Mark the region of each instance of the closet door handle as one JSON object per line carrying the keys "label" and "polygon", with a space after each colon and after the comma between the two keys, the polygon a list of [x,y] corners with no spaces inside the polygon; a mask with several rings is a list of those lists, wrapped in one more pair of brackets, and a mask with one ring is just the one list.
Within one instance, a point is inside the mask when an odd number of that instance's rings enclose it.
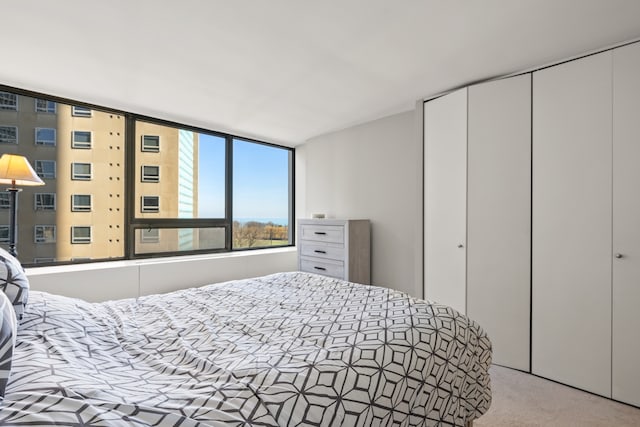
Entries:
{"label": "closet door handle", "polygon": [[459,244],[458,243],[457,248],[464,248],[464,245],[463,244]]}
{"label": "closet door handle", "polygon": [[624,256],[624,255],[620,253],[617,253],[613,256],[618,259],[622,259]]}

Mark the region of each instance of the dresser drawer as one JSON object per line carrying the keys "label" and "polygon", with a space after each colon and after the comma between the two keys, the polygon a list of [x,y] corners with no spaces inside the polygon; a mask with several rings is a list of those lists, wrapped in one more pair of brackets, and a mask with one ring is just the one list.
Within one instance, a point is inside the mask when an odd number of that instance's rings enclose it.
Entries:
{"label": "dresser drawer", "polygon": [[320,274],[337,278],[344,279],[344,264],[343,262],[327,260],[322,260],[306,257],[300,257],[300,270],[302,271]]}
{"label": "dresser drawer", "polygon": [[344,244],[344,226],[316,225],[309,225],[305,224],[300,226],[299,232],[301,240],[309,240],[314,241]]}
{"label": "dresser drawer", "polygon": [[300,255],[305,256],[343,261],[345,256],[345,250],[343,245],[337,245],[311,241],[300,241]]}

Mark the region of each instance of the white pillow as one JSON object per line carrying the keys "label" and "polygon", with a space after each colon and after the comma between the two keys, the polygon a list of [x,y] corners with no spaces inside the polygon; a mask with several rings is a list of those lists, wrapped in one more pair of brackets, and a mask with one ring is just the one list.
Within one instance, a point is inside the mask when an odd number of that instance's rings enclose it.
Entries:
{"label": "white pillow", "polygon": [[0,247],[0,288],[8,298],[13,306],[17,319],[21,321],[23,313],[28,301],[29,286],[29,282],[25,273],[19,261],[5,250]]}
{"label": "white pillow", "polygon": [[11,303],[5,294],[0,291],[0,380],[0,397],[4,398],[6,388],[10,375],[14,348],[16,340],[17,328],[16,314]]}

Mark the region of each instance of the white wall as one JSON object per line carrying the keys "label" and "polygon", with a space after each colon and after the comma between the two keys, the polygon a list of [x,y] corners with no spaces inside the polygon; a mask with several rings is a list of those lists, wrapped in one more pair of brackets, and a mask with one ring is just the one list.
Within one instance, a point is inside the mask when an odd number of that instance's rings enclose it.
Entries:
{"label": "white wall", "polygon": [[371,220],[372,256],[372,284],[404,291],[416,297],[422,297],[422,136],[417,134],[416,115],[422,112],[409,111],[311,139],[296,149],[296,213],[298,218],[308,218],[313,213],[325,213],[331,218],[367,219]]}
{"label": "white wall", "polygon": [[75,265],[31,268],[26,270],[30,283],[31,289],[80,298],[92,302],[133,297],[150,294],[169,292],[174,290],[231,280],[259,276],[277,272],[297,270],[297,251],[293,248],[245,251],[230,253],[156,259],[121,261]]}

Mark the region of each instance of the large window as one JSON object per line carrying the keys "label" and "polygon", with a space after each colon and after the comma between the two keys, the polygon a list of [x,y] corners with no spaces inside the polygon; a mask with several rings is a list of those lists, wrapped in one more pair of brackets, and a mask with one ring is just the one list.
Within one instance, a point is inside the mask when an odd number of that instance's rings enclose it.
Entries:
{"label": "large window", "polygon": [[264,247],[288,245],[290,240],[289,229],[291,185],[290,166],[292,162],[292,152],[283,148],[260,144],[240,139],[233,139],[233,248]]}
{"label": "large window", "polygon": [[[95,107],[90,108],[40,94],[31,97],[23,93],[16,94],[3,89],[0,110],[16,110],[3,115],[0,124],[0,143],[13,144],[5,149],[26,156],[45,183],[44,187],[23,187],[20,200],[29,200],[19,207],[20,227],[33,227],[33,233],[18,233],[20,259],[27,267],[31,263],[45,264],[233,251],[293,244],[292,227],[293,216],[292,199],[293,150],[217,132]],[[0,224],[9,224],[8,196],[0,191]],[[61,134],[64,141],[56,141]]]}

